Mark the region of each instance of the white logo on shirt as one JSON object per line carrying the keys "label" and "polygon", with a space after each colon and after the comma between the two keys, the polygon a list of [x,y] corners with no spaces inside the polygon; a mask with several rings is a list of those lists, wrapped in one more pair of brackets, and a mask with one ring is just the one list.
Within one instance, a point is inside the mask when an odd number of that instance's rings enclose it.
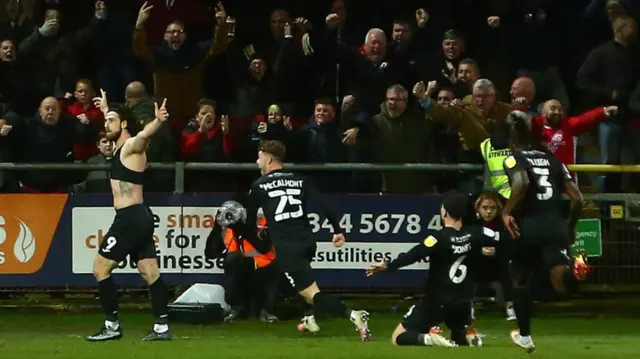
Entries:
{"label": "white logo on shirt", "polygon": [[553,153],[555,153],[559,147],[566,145],[566,141],[564,140],[564,136],[563,132],[560,128],[552,135],[548,142],[544,144],[547,149]]}

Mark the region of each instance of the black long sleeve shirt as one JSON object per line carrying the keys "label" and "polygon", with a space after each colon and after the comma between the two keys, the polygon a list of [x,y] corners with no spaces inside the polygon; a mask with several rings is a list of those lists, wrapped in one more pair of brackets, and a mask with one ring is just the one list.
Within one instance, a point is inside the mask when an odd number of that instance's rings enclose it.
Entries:
{"label": "black long sleeve shirt", "polygon": [[613,40],[598,47],[591,51],[579,70],[576,77],[576,86],[582,91],[589,96],[593,106],[617,105],[620,109],[620,114],[616,120],[622,121],[628,112],[629,99],[640,77],[640,58],[637,46],[625,46]]}

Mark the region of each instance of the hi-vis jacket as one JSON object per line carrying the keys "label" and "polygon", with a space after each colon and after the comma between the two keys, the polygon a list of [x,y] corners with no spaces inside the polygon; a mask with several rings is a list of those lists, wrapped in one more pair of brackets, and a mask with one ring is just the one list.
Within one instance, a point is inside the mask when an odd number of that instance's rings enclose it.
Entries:
{"label": "hi-vis jacket", "polygon": [[[249,241],[242,239],[238,239],[235,233],[232,229],[227,228],[224,237],[224,243],[228,253],[231,253],[240,251],[244,257],[251,257],[254,261],[256,269],[268,266],[276,257],[276,255],[272,247],[267,253],[261,254]],[[259,228],[266,228],[266,218],[260,218],[258,225]]]}
{"label": "hi-vis jacket", "polygon": [[508,148],[502,149],[494,149],[491,143],[491,139],[487,139],[482,142],[480,146],[482,154],[489,172],[490,180],[492,189],[498,192],[504,199],[509,199],[511,195],[511,190],[508,177],[503,167],[504,160],[512,153]]}

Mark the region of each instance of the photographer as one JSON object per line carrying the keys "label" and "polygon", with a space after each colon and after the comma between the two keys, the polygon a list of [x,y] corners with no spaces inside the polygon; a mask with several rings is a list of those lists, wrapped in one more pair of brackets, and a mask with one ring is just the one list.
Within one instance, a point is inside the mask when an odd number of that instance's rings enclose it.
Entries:
{"label": "photographer", "polygon": [[237,233],[236,228],[245,224],[247,217],[247,210],[237,201],[226,201],[219,209],[216,215],[216,225],[208,237],[205,252],[206,258],[224,258],[224,271],[227,281],[225,288],[225,300],[231,307],[231,312],[225,317],[224,322],[232,322],[247,315],[255,303],[261,308],[260,319],[270,324],[279,320],[274,314],[275,304],[278,292],[280,276],[274,262],[276,256],[272,248],[266,224],[266,220],[263,215],[258,215],[258,240],[263,243],[251,243]]}

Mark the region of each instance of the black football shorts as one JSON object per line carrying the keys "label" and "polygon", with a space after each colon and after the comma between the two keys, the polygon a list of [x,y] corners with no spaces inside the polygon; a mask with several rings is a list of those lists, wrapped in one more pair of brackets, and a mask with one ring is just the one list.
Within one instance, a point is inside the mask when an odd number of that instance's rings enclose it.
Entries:
{"label": "black football shorts", "polygon": [[561,215],[547,214],[541,214],[536,216],[530,216],[522,218],[519,222],[521,236],[513,242],[514,246],[512,256],[512,266],[521,267],[525,269],[531,270],[542,265],[549,268],[559,265],[568,265],[570,262],[567,251],[569,244],[569,228],[567,223]]}
{"label": "black football shorts", "polygon": [[[419,302],[411,307],[405,315],[401,324],[405,329],[421,333],[428,333],[431,328],[438,325],[443,322],[452,332],[465,332],[465,327],[469,322],[471,314],[471,301],[468,300],[444,304],[422,298]],[[464,346],[464,343],[459,344]]]}
{"label": "black football shorts", "polygon": [[135,263],[142,259],[153,258],[157,258],[154,236],[154,226],[153,215],[150,209],[143,204],[135,205],[116,210],[116,215],[112,224],[100,246],[98,253],[105,258],[118,262],[122,261],[129,255],[133,263]]}
{"label": "black football shorts", "polygon": [[275,246],[276,260],[281,271],[284,275],[287,281],[299,292],[307,288],[315,282],[315,279],[311,265],[316,249],[316,243],[312,241],[290,241],[288,245],[283,243]]}

